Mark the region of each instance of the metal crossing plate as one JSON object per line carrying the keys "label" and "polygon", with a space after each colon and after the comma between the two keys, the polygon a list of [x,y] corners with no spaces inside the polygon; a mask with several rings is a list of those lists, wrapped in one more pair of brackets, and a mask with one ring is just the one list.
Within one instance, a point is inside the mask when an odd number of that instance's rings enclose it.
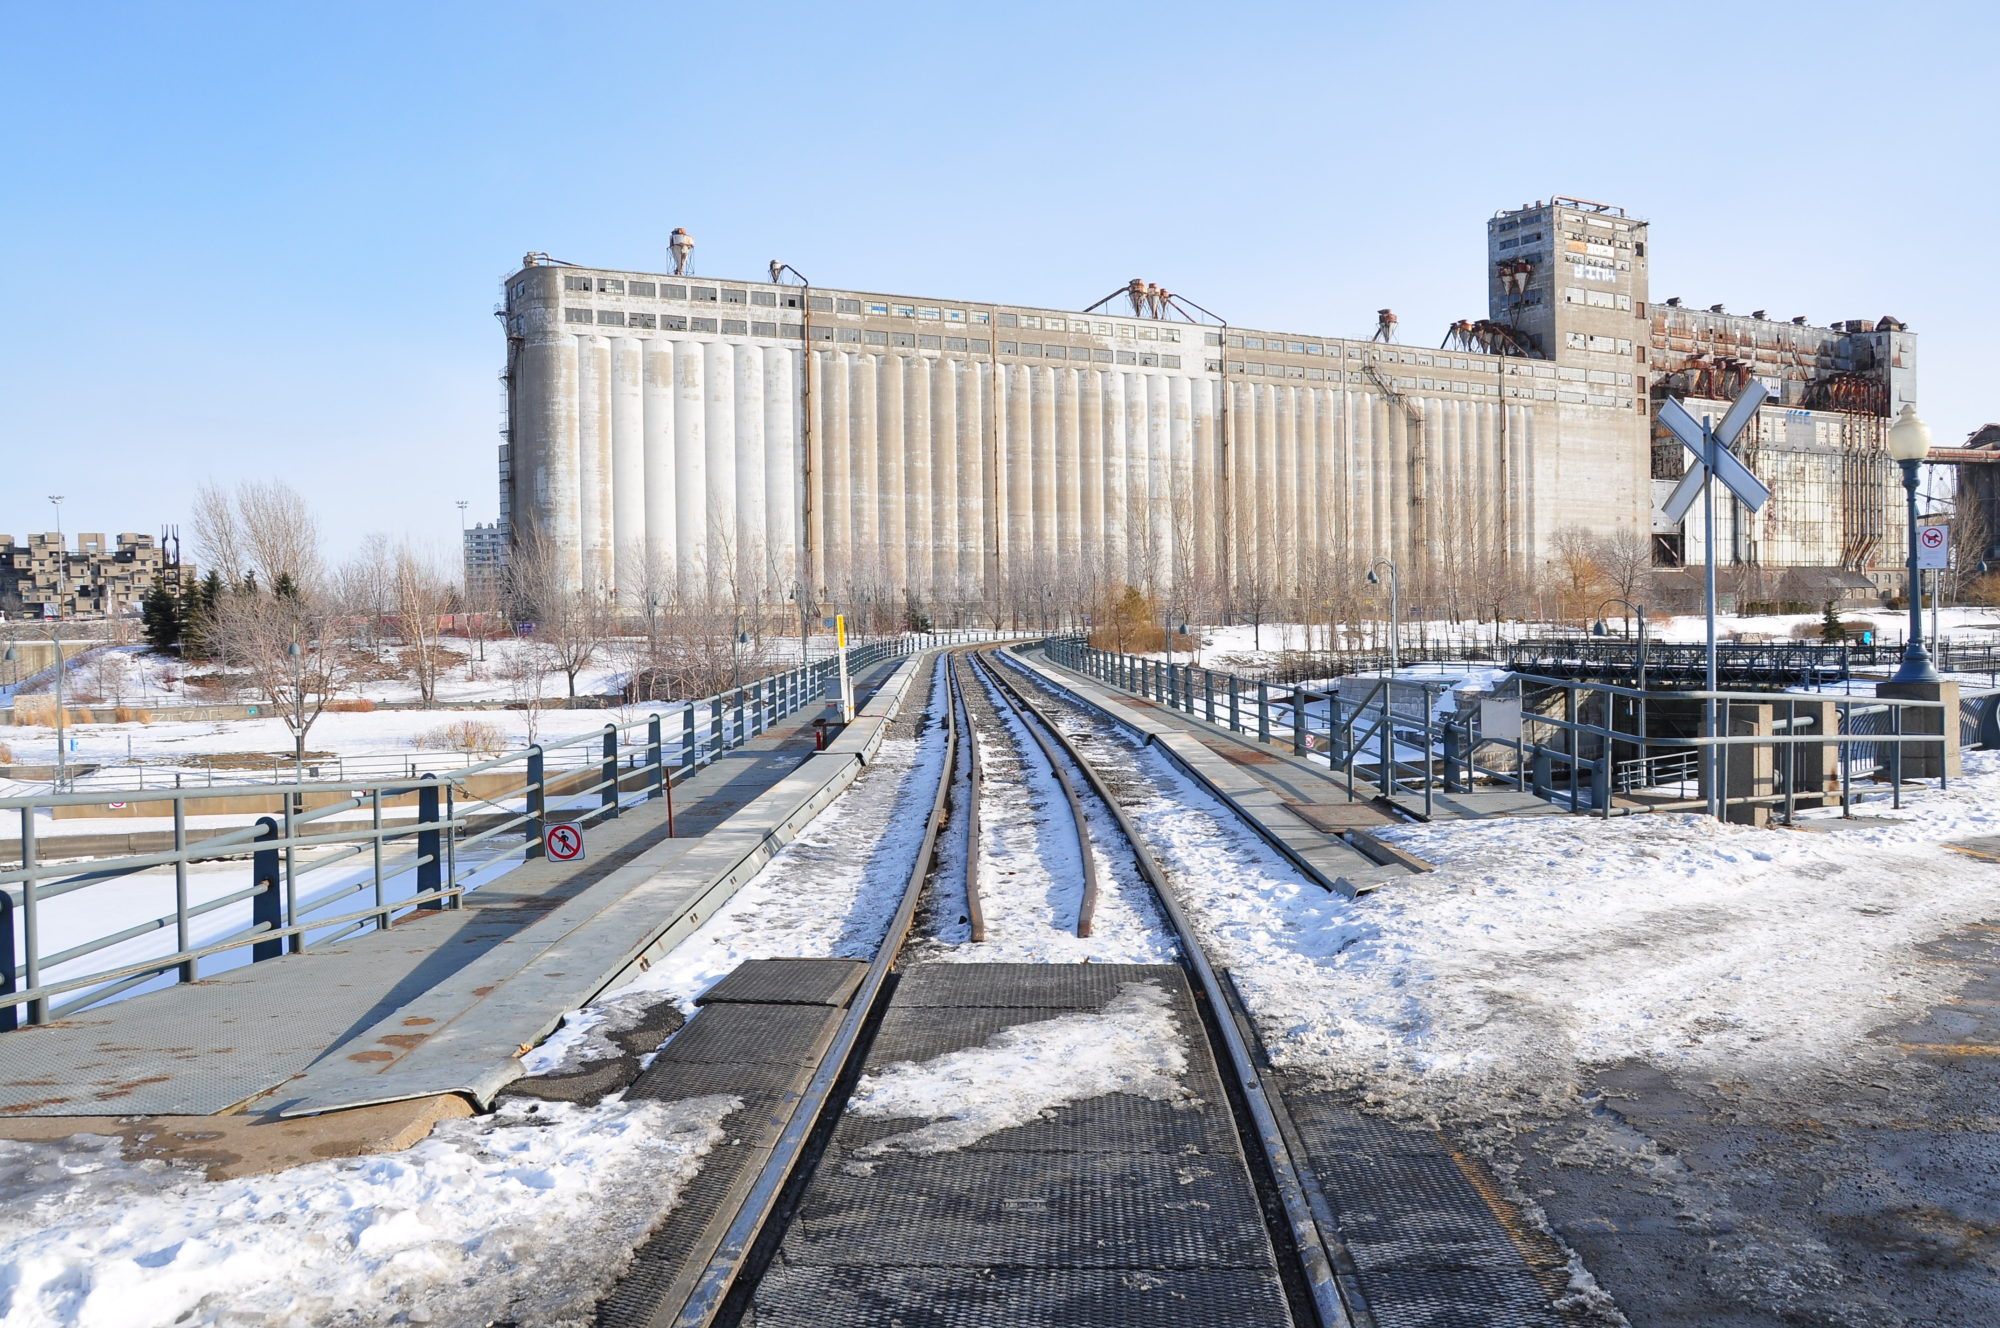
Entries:
{"label": "metal crossing plate", "polygon": [[935,1325],[953,1328],[1020,1328],[1024,1325],[1101,1326],[1110,1328],[1288,1328],[1292,1321],[1275,1274],[1263,1270],[1239,1269],[1166,1270],[989,1268],[872,1268],[864,1278],[839,1268],[783,1264],[772,1267],[755,1294],[755,1321],[759,1328],[881,1328],[885,1325]]}
{"label": "metal crossing plate", "polygon": [[[1095,1013],[1101,1006],[1068,1007],[1056,1006],[1026,1007],[1013,1006],[945,1007],[892,1005],[878,1030],[867,1057],[866,1068],[873,1073],[900,1061],[924,1062],[950,1051],[983,1046],[1010,1028],[1080,1014]],[[1194,1012],[1184,993],[1168,988],[1176,998],[1173,1011],[1184,1033],[1197,1032]]]}
{"label": "metal crossing plate", "polygon": [[814,1064],[834,1033],[842,1013],[838,1008],[815,1005],[763,1005],[721,1003],[705,1007],[668,1043],[669,1059],[676,1062],[707,1062],[731,1065],[747,1062],[794,1066]]}
{"label": "metal crossing plate", "polygon": [[751,1098],[799,1091],[811,1077],[812,1066],[745,1062],[741,1063],[676,1060],[663,1053],[629,1088],[625,1100],[677,1101],[720,1094]]}
{"label": "metal crossing plate", "polygon": [[1185,983],[1180,970],[1172,965],[1104,964],[1042,964],[930,963],[906,972],[893,997],[897,1006],[1008,1006],[1098,1010],[1119,994],[1125,984],[1150,980],[1168,982],[1170,991]]}
{"label": "metal crossing plate", "polygon": [[1565,1318],[1548,1306],[1547,1297],[1526,1271],[1452,1270],[1448,1271],[1392,1271],[1364,1275],[1363,1283],[1373,1321],[1380,1328],[1564,1328]]}
{"label": "metal crossing plate", "polygon": [[1562,1321],[1550,1305],[1567,1283],[1563,1254],[1524,1219],[1502,1220],[1494,1205],[1507,1206],[1489,1183],[1484,1194],[1467,1171],[1479,1171],[1476,1162],[1455,1156],[1448,1141],[1432,1128],[1403,1125],[1367,1115],[1295,1076],[1283,1076],[1280,1088],[1310,1166],[1335,1214],[1339,1234],[1357,1268],[1361,1289],[1379,1328],[1430,1328],[1441,1323],[1476,1328],[1551,1328]]}
{"label": "metal crossing plate", "polygon": [[867,963],[858,960],[781,958],[745,961],[695,1001],[699,1005],[718,1003],[773,1003],[844,1006],[867,972]]}
{"label": "metal crossing plate", "polygon": [[666,1217],[645,1239],[610,1294],[598,1306],[595,1328],[653,1328],[662,1305],[678,1306],[707,1259],[690,1259],[690,1251],[710,1248],[740,1202],[752,1168],[761,1166],[767,1154],[766,1148],[725,1141],[711,1150]]}
{"label": "metal crossing plate", "polygon": [[1156,1154],[983,1152],[890,1156],[874,1160],[866,1175],[841,1167],[820,1170],[784,1245],[791,1263],[873,1266],[1213,1268],[1269,1267],[1272,1257],[1257,1204],[1238,1161]]}
{"label": "metal crossing plate", "polygon": [[[1018,1152],[1150,1152],[1176,1155],[1215,1154],[1234,1158],[1238,1145],[1221,1107],[1220,1084],[1191,1085],[1199,1100],[1180,1105],[1121,1093],[1095,1097],[1054,1110],[1045,1118],[994,1133],[977,1141],[978,1150]],[[878,1140],[918,1128],[924,1120],[845,1116],[840,1122],[828,1151],[843,1161],[853,1159],[857,1150]]]}

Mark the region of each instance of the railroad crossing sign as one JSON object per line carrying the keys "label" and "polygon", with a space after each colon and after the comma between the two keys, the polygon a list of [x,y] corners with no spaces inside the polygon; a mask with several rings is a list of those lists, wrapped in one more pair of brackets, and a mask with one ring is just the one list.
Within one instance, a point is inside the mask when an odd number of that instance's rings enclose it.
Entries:
{"label": "railroad crossing sign", "polygon": [[1949,527],[1945,525],[1931,525],[1920,528],[1918,535],[1917,564],[1918,569],[1943,570],[1948,569],[1950,548]]}
{"label": "railroad crossing sign", "polygon": [[1658,418],[1697,457],[1663,508],[1670,521],[1680,523],[1701,492],[1703,482],[1710,471],[1746,507],[1755,513],[1769,498],[1769,489],[1729,451],[1768,395],[1762,384],[1754,381],[1738,397],[1720,425],[1708,431],[1675,399],[1665,401]]}
{"label": "railroad crossing sign", "polygon": [[560,824],[548,828],[545,839],[547,856],[553,860],[561,862],[573,862],[585,860],[584,838],[580,827],[568,824]]}

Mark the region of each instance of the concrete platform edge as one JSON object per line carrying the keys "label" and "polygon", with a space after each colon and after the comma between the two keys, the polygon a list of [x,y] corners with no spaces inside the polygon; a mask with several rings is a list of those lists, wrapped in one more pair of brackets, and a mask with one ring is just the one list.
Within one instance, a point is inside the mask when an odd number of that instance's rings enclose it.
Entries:
{"label": "concrete platform edge", "polygon": [[[1231,809],[1286,860],[1321,887],[1352,898],[1379,883],[1338,871],[1328,872],[1312,862],[1286,837],[1321,834],[1287,811],[1281,799],[1187,735],[1155,723],[1123,703],[1122,699],[1065,668],[1033,660],[1012,649],[1005,653],[1051,685],[1109,717],[1162,751],[1176,766]],[[1289,820],[1297,829],[1282,825]]]}
{"label": "concrete platform edge", "polygon": [[[290,1118],[446,1094],[461,1094],[485,1108],[505,1085],[521,1077],[520,1054],[556,1030],[569,1012],[629,983],[690,934],[852,783],[878,749],[930,651],[904,659],[834,743],[698,841],[667,841],[620,870],[619,878],[639,873],[640,879],[574,931],[641,936],[593,979],[574,983],[558,1005],[521,1024],[503,1059],[484,1051],[469,1055],[466,1041],[492,1042],[475,1031],[444,1029],[385,1071],[346,1076],[280,1108],[279,1116]],[[496,1011],[506,1004],[506,988],[533,974],[530,965],[485,999]],[[681,896],[663,921],[652,911],[666,892]],[[649,855],[672,859],[661,868],[648,866]],[[393,1014],[380,1027],[399,1025]],[[373,1029],[350,1041],[367,1041]]]}

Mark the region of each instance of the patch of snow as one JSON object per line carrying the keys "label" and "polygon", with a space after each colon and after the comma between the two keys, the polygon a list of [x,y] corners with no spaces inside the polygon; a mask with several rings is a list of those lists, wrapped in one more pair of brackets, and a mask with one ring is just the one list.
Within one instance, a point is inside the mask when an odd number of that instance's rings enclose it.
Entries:
{"label": "patch of snow", "polygon": [[[1093,848],[1097,894],[1091,936],[1079,938],[1074,932],[1081,900],[1081,865],[1069,803],[1028,730],[995,698],[1007,737],[983,731],[976,736],[989,777],[979,790],[982,828],[977,881],[987,939],[971,943],[969,925],[962,921],[965,842],[961,830],[946,836],[932,884],[941,894],[931,938],[921,947],[925,961],[1172,963],[1178,947],[1147,886],[1139,876],[1117,826],[1088,789],[1080,771],[1062,757],[1085,808],[1086,829]],[[962,808],[967,790],[963,774],[954,801]]]}
{"label": "patch of snow", "polygon": [[430,1138],[401,1153],[311,1164],[271,1175],[212,1183],[158,1162],[125,1163],[114,1139],[80,1139],[64,1145],[0,1142],[0,1187],[11,1199],[0,1213],[0,1319],[23,1328],[122,1328],[137,1324],[478,1324],[502,1319],[549,1326],[587,1323],[639,1240],[698,1171],[739,1099],[715,1096],[674,1104],[609,1102],[587,1110],[553,1103],[441,1124]]}
{"label": "patch of snow", "polygon": [[[783,957],[872,957],[898,905],[922,837],[943,758],[943,730],[927,722],[920,739],[885,737],[869,764],[837,798],[691,934],[639,978],[602,1003],[568,1014],[562,1027],[522,1061],[529,1075],[573,1068],[597,1056],[606,1044],[598,1029],[621,1003],[651,1003],[670,998],[692,1015],[696,998],[746,960]],[[942,703],[936,687],[930,700],[935,714]]]}
{"label": "patch of snow", "polygon": [[880,1139],[857,1150],[860,1157],[876,1157],[890,1152],[935,1153],[963,1148],[993,1133],[1044,1118],[1060,1107],[1117,1092],[1168,1102],[1191,1102],[1191,1095],[1181,1081],[1187,1066],[1187,1048],[1167,993],[1155,982],[1127,983],[1100,1012],[1068,1014],[1004,1029],[981,1047],[948,1052],[923,1063],[901,1062],[860,1080],[847,1110],[856,1117],[928,1118],[932,1123]]}

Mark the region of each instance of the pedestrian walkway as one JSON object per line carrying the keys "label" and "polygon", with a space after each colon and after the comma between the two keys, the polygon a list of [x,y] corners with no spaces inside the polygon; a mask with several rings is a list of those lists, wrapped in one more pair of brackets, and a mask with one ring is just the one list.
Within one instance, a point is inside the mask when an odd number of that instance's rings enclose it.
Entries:
{"label": "pedestrian walkway", "polygon": [[391,927],[109,1004],[53,1023],[0,1034],[0,1117],[200,1115],[237,1111],[280,1115],[457,1092],[482,1103],[519,1072],[517,1053],[552,1031],[566,1011],[577,1008],[693,927],[851,780],[929,657],[883,663],[858,679],[863,711],[827,753],[815,750],[813,708],[801,711],[673,784],[674,837],[664,799],[644,802],[590,828],[584,863],[529,860],[464,896],[464,908],[409,913]]}
{"label": "pedestrian walkway", "polygon": [[[1513,789],[1483,789],[1455,792],[1432,790],[1430,811],[1426,816],[1420,799],[1404,794],[1387,796],[1377,784],[1355,775],[1351,783],[1346,773],[1329,768],[1324,759],[1315,760],[1291,751],[1289,744],[1269,743],[1095,679],[1090,684],[1162,725],[1185,733],[1302,811],[1307,820],[1342,831],[1395,822],[1391,807],[1420,819],[1438,821],[1505,816],[1562,814],[1565,810],[1529,793]],[[1066,678],[1081,677],[1052,663]]]}

